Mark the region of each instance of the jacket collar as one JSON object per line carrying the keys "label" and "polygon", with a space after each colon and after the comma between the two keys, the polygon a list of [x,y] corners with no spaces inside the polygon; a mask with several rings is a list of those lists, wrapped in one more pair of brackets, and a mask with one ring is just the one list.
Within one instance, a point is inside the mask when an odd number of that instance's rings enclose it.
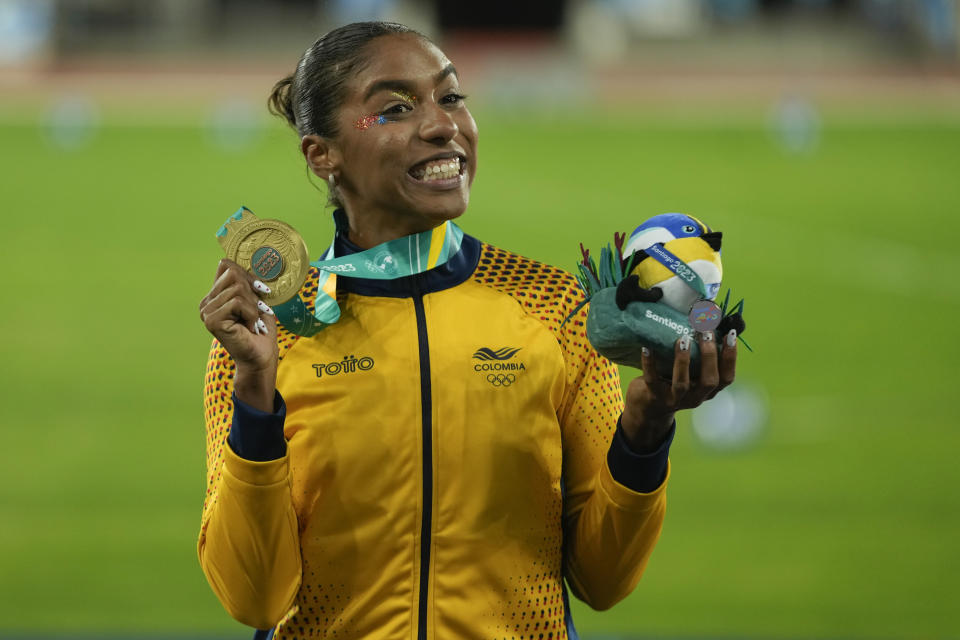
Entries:
{"label": "jacket collar", "polygon": [[[361,295],[385,297],[410,297],[447,289],[460,284],[468,279],[476,269],[480,256],[480,241],[465,233],[459,251],[445,263],[422,273],[391,280],[380,280],[337,276],[337,290]],[[348,225],[343,211],[339,209],[334,212],[334,218],[337,229],[334,245],[334,256],[340,257],[362,251],[362,249],[350,241],[347,236]]]}

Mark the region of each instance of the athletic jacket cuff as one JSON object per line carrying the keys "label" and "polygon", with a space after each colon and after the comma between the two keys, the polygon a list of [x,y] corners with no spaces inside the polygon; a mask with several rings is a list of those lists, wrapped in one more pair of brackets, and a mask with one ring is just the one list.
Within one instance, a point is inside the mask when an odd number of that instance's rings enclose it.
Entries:
{"label": "athletic jacket cuff", "polygon": [[265,461],[253,461],[239,457],[229,446],[224,449],[224,478],[222,486],[229,487],[229,491],[246,493],[251,491],[255,492],[270,486],[287,482],[288,466],[288,460],[285,456],[277,459]]}
{"label": "athletic jacket cuff", "polygon": [[286,410],[285,404],[279,391],[275,391],[274,413],[263,412],[239,400],[234,393],[232,398],[234,406],[232,424],[228,438],[228,444],[237,456],[252,461],[263,462],[282,458],[286,453],[286,443],[283,432]]}
{"label": "athletic jacket cuff", "polygon": [[667,471],[669,449],[675,434],[676,425],[675,420],[664,441],[656,451],[648,454],[637,454],[629,448],[620,420],[618,420],[617,427],[607,455],[607,462],[613,479],[620,484],[638,493],[650,493],[657,489],[663,482],[666,477]]}

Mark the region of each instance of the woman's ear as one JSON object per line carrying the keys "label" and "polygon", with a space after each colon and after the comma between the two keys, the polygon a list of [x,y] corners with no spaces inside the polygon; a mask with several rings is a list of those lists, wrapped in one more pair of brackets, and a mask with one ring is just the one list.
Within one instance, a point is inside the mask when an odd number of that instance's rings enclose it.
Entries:
{"label": "woman's ear", "polygon": [[339,156],[335,147],[329,139],[315,134],[305,135],[301,140],[301,149],[310,170],[316,175],[326,182],[331,175],[335,175],[339,161]]}

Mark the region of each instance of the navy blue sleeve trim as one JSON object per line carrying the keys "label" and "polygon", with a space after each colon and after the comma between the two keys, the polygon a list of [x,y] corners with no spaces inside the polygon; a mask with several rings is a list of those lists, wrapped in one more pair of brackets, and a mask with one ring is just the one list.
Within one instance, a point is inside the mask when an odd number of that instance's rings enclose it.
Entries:
{"label": "navy blue sleeve trim", "polygon": [[256,462],[264,462],[282,458],[286,453],[286,443],[283,432],[286,410],[285,404],[279,391],[275,391],[274,413],[263,412],[239,400],[234,393],[233,398],[234,407],[232,424],[227,443],[239,457]]}
{"label": "navy blue sleeve trim", "polygon": [[663,482],[666,476],[669,451],[675,433],[676,425],[675,420],[663,442],[656,451],[646,454],[639,454],[630,449],[623,431],[621,421],[619,421],[607,456],[608,465],[614,479],[623,486],[640,493],[649,493],[657,489]]}

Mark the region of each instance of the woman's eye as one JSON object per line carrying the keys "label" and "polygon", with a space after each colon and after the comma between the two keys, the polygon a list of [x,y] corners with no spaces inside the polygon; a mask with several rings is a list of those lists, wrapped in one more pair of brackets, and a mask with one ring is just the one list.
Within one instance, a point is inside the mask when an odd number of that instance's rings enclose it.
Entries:
{"label": "woman's eye", "polygon": [[396,115],[412,111],[412,107],[406,104],[402,103],[398,103],[386,109],[381,113],[384,115]]}
{"label": "woman's eye", "polygon": [[461,94],[455,93],[451,93],[446,95],[442,98],[442,102],[446,104],[456,104],[461,102],[465,100],[466,96]]}

